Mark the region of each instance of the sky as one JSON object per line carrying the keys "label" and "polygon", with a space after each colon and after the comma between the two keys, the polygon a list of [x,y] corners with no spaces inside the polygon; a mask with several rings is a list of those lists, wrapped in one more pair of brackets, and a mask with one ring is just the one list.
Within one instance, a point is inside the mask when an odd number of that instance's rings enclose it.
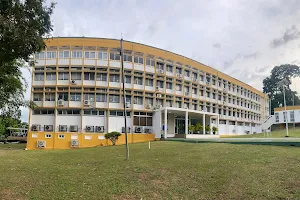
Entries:
{"label": "sky", "polygon": [[[209,0],[126,0],[56,0],[57,3],[52,16],[53,31],[52,35],[56,37],[95,37],[120,39],[122,33],[124,40],[141,43],[160,48],[185,56],[217,69],[262,91],[262,80],[269,75],[272,68],[282,64],[293,64],[300,65],[300,10],[300,0]],[[300,93],[300,78],[293,81],[292,88]],[[22,107],[22,120],[28,121],[28,109]],[[24,76],[31,82],[29,72],[24,70]],[[25,98],[29,99],[29,88]],[[48,0],[48,4],[52,1]]]}

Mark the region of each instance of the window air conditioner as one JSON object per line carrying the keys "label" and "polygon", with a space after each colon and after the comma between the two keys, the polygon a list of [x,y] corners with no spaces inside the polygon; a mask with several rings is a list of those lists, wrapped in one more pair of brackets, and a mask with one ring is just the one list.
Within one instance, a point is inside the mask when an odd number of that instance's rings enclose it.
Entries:
{"label": "window air conditioner", "polygon": [[151,109],[152,105],[151,104],[147,104],[146,107],[147,109]]}
{"label": "window air conditioner", "polygon": [[86,132],[94,132],[94,126],[86,126]]}
{"label": "window air conditioner", "polygon": [[206,84],[209,85],[210,85],[210,82],[207,81]]}
{"label": "window air conditioner", "polygon": [[128,102],[126,102],[125,106],[127,107],[125,108],[130,108],[131,106],[132,105]]}
{"label": "window air conditioner", "polygon": [[96,128],[95,132],[104,133],[104,126],[96,126]]}
{"label": "window air conditioner", "polygon": [[143,129],[144,128],[140,126],[136,126],[138,127],[135,127],[135,133],[142,133]]}
{"label": "window air conditioner", "polygon": [[179,77],[182,78],[184,76],[181,74],[179,74]]}
{"label": "window air conditioner", "polygon": [[79,147],[79,140],[75,139],[72,139],[71,142],[71,147]]}
{"label": "window air conditioner", "polygon": [[160,68],[159,73],[163,74],[164,72],[165,71],[161,69]]}
{"label": "window air conditioner", "polygon": [[145,131],[143,132],[148,133],[152,133],[152,128],[145,128]]}
{"label": "window air conditioner", "polygon": [[67,125],[59,125],[59,131],[62,132],[67,132]]}
{"label": "window air conditioner", "polygon": [[76,83],[76,81],[75,80],[71,80],[70,84],[71,83],[73,85],[77,84]]}
{"label": "window air conditioner", "polygon": [[63,99],[59,99],[57,103],[59,107],[60,106],[64,106],[65,102]]}
{"label": "window air conditioner", "polygon": [[[122,133],[125,133],[125,127],[122,127]],[[127,127],[127,133],[130,133],[130,127]]]}
{"label": "window air conditioner", "polygon": [[161,94],[157,94],[156,97],[161,98],[163,96]]}
{"label": "window air conditioner", "polygon": [[53,131],[53,125],[44,125],[44,131]]}
{"label": "window air conditioner", "polygon": [[40,131],[41,125],[37,124],[33,124],[31,127],[31,130],[34,131]]}
{"label": "window air conditioner", "polygon": [[37,148],[45,148],[46,146],[46,141],[38,140],[37,143]]}
{"label": "window air conditioner", "polygon": [[185,96],[189,96],[189,92],[185,92]]}
{"label": "window air conditioner", "polygon": [[78,132],[78,126],[76,125],[71,125],[70,128],[70,132]]}
{"label": "window air conditioner", "polygon": [[91,104],[92,103],[88,100],[84,100],[84,106],[90,106]]}

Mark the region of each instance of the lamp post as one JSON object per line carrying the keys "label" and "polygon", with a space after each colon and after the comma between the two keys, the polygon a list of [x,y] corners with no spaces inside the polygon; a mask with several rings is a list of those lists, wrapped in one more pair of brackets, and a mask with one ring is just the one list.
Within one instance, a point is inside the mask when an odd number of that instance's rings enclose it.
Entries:
{"label": "lamp post", "polygon": [[284,111],[284,116],[286,124],[286,135],[288,138],[288,123],[287,114],[286,105],[285,90],[286,85],[290,84],[289,83],[286,79],[284,79],[278,82],[278,86],[283,88],[284,103],[284,107],[285,113]]}
{"label": "lamp post", "polygon": [[126,150],[126,160],[130,159],[129,158],[129,148],[128,139],[127,126],[127,122],[126,118],[127,118],[126,106],[126,102],[125,85],[125,76],[124,72],[123,55],[123,38],[121,38],[120,43],[120,54],[121,60],[122,76],[122,82],[123,98],[123,113],[124,117],[125,133],[125,140],[126,146],[125,144]]}

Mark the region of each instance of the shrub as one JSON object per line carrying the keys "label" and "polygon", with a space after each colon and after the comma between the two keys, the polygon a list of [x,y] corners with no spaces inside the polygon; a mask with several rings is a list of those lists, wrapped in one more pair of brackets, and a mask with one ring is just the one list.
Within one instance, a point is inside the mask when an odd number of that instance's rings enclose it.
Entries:
{"label": "shrub", "polygon": [[119,137],[120,136],[122,135],[118,132],[111,132],[106,134],[105,133],[105,138],[110,140],[111,141],[113,145],[115,145]]}
{"label": "shrub", "polygon": [[195,131],[199,133],[202,129],[204,127],[199,123],[198,122],[195,126]]}
{"label": "shrub", "polygon": [[218,130],[218,128],[214,126],[212,128],[213,132],[217,132]]}
{"label": "shrub", "polygon": [[211,130],[210,126],[208,125],[206,125],[205,128],[206,133],[208,134]]}
{"label": "shrub", "polygon": [[188,128],[191,133],[194,133],[195,129],[195,126],[194,125],[190,125]]}

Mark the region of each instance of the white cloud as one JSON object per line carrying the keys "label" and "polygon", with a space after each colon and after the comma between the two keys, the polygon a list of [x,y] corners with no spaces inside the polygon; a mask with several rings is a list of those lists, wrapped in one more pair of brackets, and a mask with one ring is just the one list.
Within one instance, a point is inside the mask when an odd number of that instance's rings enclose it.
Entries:
{"label": "white cloud", "polygon": [[[296,37],[283,45],[273,48],[269,45],[273,41],[284,36],[284,32],[300,22],[300,0],[260,0],[248,1],[232,0],[224,1],[214,0],[210,1],[200,0],[182,0],[178,1],[168,0],[163,1],[155,0],[146,0],[142,1],[134,0],[123,1],[111,0],[59,0],[56,5],[53,16],[54,36],[75,36],[119,38],[122,32],[125,40],[138,42],[175,52],[199,61],[245,82],[261,90],[262,86],[262,79],[268,75],[273,66],[289,63],[298,62],[300,50],[300,40]],[[268,66],[266,70],[261,69]]]}

